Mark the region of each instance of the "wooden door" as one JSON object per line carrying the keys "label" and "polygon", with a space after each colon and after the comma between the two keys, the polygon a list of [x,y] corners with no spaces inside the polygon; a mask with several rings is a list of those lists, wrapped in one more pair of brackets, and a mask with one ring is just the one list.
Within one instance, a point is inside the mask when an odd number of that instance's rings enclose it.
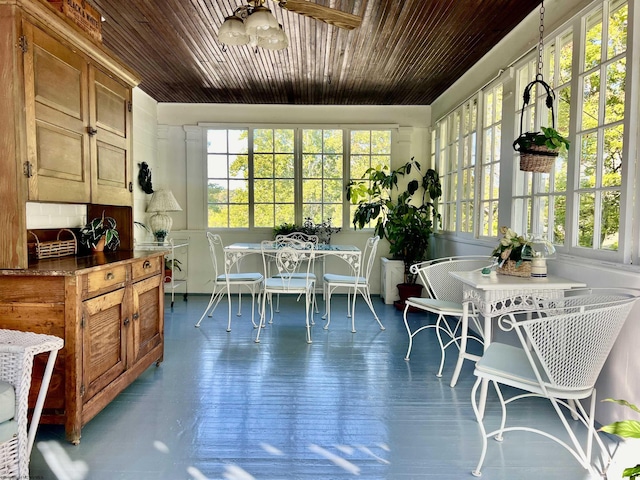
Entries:
{"label": "wooden door", "polygon": [[139,281],[132,285],[133,293],[132,297],[133,351],[128,358],[128,365],[132,366],[154,349],[163,343],[163,308],[164,295],[162,275],[156,275],[145,280]]}
{"label": "wooden door", "polygon": [[91,199],[94,204],[131,206],[133,201],[132,186],[131,135],[131,89],[126,85],[114,79],[92,65],[89,71],[89,94],[91,109],[90,123],[92,184]]}
{"label": "wooden door", "polygon": [[25,96],[27,134],[27,158],[30,165],[29,180],[29,200],[86,203],[90,201],[89,146],[87,130],[89,120],[88,105],[88,65],[86,59],[30,23],[22,22],[27,45],[24,57]]}
{"label": "wooden door", "polygon": [[126,369],[126,341],[130,320],[127,316],[126,287],[83,302],[82,337],[82,399],[85,403],[109,384],[120,376]]}

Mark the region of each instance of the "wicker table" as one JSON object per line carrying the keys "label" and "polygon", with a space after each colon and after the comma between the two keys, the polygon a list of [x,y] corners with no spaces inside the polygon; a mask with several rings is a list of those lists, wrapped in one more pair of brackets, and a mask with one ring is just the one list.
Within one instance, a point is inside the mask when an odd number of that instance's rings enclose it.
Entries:
{"label": "wicker table", "polygon": [[[14,387],[16,395],[16,420],[18,424],[18,433],[10,440],[0,445],[0,478],[29,478],[28,468],[31,451],[58,351],[63,347],[63,340],[55,336],[14,330],[0,329],[0,380],[7,382]],[[48,352],[49,354],[31,421],[27,431],[28,398],[32,380],[32,373],[34,357],[38,354]]]}

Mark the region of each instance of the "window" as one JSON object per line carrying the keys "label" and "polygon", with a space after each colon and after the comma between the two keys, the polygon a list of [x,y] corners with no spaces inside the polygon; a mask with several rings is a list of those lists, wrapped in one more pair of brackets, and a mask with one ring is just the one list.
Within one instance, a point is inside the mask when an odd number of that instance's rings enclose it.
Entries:
{"label": "window", "polygon": [[302,183],[303,219],[310,218],[316,225],[329,220],[334,226],[336,221],[341,225],[343,206],[343,178],[344,152],[343,131],[339,129],[304,129],[302,135]]}
{"label": "window", "polygon": [[208,226],[214,228],[247,228],[249,224],[249,173],[248,150],[248,129],[235,129],[233,130],[208,130],[206,139],[207,143],[207,166],[208,174],[207,197],[207,207]]}
{"label": "window", "polygon": [[345,223],[344,212],[348,210],[344,193],[346,172],[351,172],[351,178],[360,178],[368,167],[382,165],[390,169],[391,149],[391,129],[304,128],[251,128],[209,128],[206,135],[207,175],[207,224],[209,228],[272,228],[283,223],[301,224],[308,217],[315,223],[331,221],[332,225],[341,226]]}
{"label": "window", "polygon": [[438,140],[440,147],[437,151],[438,168],[444,193],[439,201],[442,218],[443,229],[448,231],[474,235],[476,222],[475,194],[476,184],[476,164],[478,116],[478,97],[473,97],[441,121],[432,135],[432,142],[437,130],[439,134]]}
{"label": "window", "polygon": [[609,1],[586,17],[583,35],[584,53],[580,74],[581,96],[575,148],[578,154],[577,193],[577,206],[578,218],[575,233],[576,247],[604,251],[615,251],[619,250],[621,206],[632,200],[623,194],[622,187],[625,159],[624,133],[626,72],[626,59],[628,6],[626,1]]}
{"label": "window", "polygon": [[483,137],[481,163],[481,184],[479,209],[481,213],[480,218],[480,236],[498,236],[498,210],[500,167],[500,155],[502,136],[502,117],[503,85],[499,84],[484,90],[483,127]]}
{"label": "window", "polygon": [[[391,131],[387,130],[355,130],[350,132],[350,158],[349,162],[350,170],[350,180],[355,181],[363,180],[362,179],[369,168],[384,168],[388,173],[391,168]],[[349,219],[352,219],[357,205],[350,205],[350,215]]]}

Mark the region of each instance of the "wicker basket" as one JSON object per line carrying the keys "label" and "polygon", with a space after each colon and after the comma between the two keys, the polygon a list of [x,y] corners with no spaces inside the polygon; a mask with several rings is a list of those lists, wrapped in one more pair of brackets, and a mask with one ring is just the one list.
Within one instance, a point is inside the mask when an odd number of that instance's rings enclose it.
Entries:
{"label": "wicker basket", "polygon": [[541,146],[533,145],[531,147],[525,150],[520,150],[520,170],[524,171],[540,173],[549,173],[559,152],[551,150],[544,145]]}
{"label": "wicker basket", "polygon": [[[66,256],[69,255],[75,255],[77,252],[77,242],[75,234],[70,229],[61,229],[57,235],[57,240],[40,242],[36,234],[32,232],[28,232],[34,236],[36,241],[34,250],[36,259],[42,259]],[[61,233],[67,232],[71,235],[72,239],[68,240],[60,240]]]}
{"label": "wicker basket", "polygon": [[497,273],[505,275],[515,276],[522,277],[531,277],[531,261],[524,261],[517,265],[517,262],[513,260],[507,260],[502,267],[497,267]]}

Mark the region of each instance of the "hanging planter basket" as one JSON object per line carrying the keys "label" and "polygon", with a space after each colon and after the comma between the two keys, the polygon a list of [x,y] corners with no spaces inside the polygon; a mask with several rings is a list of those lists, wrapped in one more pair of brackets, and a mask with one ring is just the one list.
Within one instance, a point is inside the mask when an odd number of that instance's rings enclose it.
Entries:
{"label": "hanging planter basket", "polygon": [[526,150],[520,149],[520,170],[529,172],[542,173],[549,173],[559,152],[550,149],[544,145],[540,146],[535,145]]}
{"label": "hanging planter basket", "polygon": [[[530,100],[531,90],[535,84],[540,84],[545,90],[547,95],[546,100],[546,105],[551,111],[552,127],[555,131],[555,123],[554,104],[555,94],[551,88],[543,79],[541,74],[538,74],[535,80],[529,83],[524,90],[523,99],[523,103],[520,122],[520,136],[514,141],[513,146],[514,150],[520,153],[520,170],[525,171],[539,173],[549,173],[559,153],[556,149],[552,149],[543,144],[539,145],[532,142],[532,137],[539,136],[545,137],[543,133],[537,132],[522,132],[525,110]],[[528,143],[528,146],[522,146]]]}

